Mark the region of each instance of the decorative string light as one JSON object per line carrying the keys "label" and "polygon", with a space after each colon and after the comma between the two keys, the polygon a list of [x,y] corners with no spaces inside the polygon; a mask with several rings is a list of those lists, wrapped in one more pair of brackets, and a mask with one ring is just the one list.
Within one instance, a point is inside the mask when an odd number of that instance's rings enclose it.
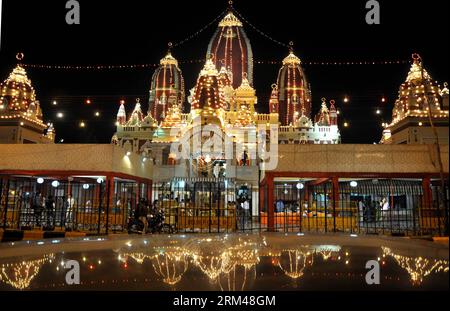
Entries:
{"label": "decorative string light", "polygon": [[275,39],[269,35],[262,31],[251,23],[242,15],[237,11],[235,10],[233,10],[236,15],[254,30],[259,34],[264,37],[277,44],[283,47],[288,48],[290,47],[290,45]]}
{"label": "decorative string light", "polygon": [[177,42],[173,43],[173,47],[177,47],[182,45],[191,40],[197,37],[207,29],[218,22],[227,12],[226,10],[225,10],[216,17],[216,18],[196,32],[188,36],[184,39]]}
{"label": "decorative string light", "polygon": [[413,285],[419,285],[423,282],[424,278],[428,276],[433,273],[447,273],[449,270],[449,261],[447,260],[430,259],[421,257],[412,257],[404,256],[394,253],[390,248],[386,247],[382,247],[383,257],[388,256],[394,258],[398,265],[402,268],[406,270],[410,276],[411,281]]}
{"label": "decorative string light", "polygon": [[8,284],[17,289],[22,290],[29,288],[33,279],[37,276],[41,268],[45,263],[50,262],[55,258],[54,254],[47,254],[49,255],[44,255],[42,259],[31,260],[27,261],[21,261],[17,263],[6,264],[0,265],[0,280]]}
{"label": "decorative string light", "polygon": [[[145,64],[115,65],[116,64],[104,65],[67,65],[69,64],[62,65],[40,64],[22,64],[22,67],[26,68],[50,70],[73,71],[94,71],[117,70],[144,69],[156,68],[161,64],[153,63],[147,63]],[[302,60],[302,66],[338,66],[383,65],[397,65],[410,64],[412,61],[404,60],[392,60],[370,61],[306,61]],[[278,66],[282,65],[282,61],[256,60],[255,59],[254,64],[261,65],[274,65]],[[178,64],[199,64],[204,63],[205,59],[197,59],[193,60],[179,60]]]}

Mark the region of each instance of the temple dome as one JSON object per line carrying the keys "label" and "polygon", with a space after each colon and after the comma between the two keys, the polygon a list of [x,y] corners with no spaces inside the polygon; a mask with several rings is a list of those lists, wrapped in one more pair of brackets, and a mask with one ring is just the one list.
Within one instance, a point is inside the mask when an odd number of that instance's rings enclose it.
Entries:
{"label": "temple dome", "polygon": [[300,58],[296,56],[293,52],[292,50],[289,55],[283,60],[283,65],[300,65],[301,63],[301,62]]}
{"label": "temple dome", "polygon": [[[149,110],[148,112],[159,125],[163,121],[167,115],[169,107],[173,104],[177,104],[181,110],[185,97],[185,84],[182,72],[178,66],[178,62],[172,55],[170,51],[161,59],[159,67],[155,71],[152,78],[151,84],[149,104]],[[170,96],[176,103],[169,103]],[[171,97],[172,93],[175,93],[175,97]]]}
{"label": "temple dome", "polygon": [[418,84],[422,83],[424,79],[428,81],[432,79],[428,73],[423,67],[421,58],[418,54],[414,54],[412,58],[413,58],[413,63],[407,76],[406,83]]}
{"label": "temple dome", "polygon": [[217,30],[210,41],[208,46],[207,55],[214,55],[214,65],[219,69],[223,66],[226,68],[231,70],[232,74],[231,80],[233,88],[237,88],[241,85],[243,76],[246,72],[250,84],[253,85],[253,54],[250,42],[244,30],[242,22],[234,15],[232,7],[226,16],[221,21]]}
{"label": "temple dome", "polygon": [[283,65],[279,71],[277,82],[278,89],[279,103],[278,111],[281,124],[285,126],[296,123],[297,118],[303,114],[309,118],[311,115],[311,92],[305,75],[301,65],[301,60],[291,50],[288,56],[283,61]]}
{"label": "temple dome", "polygon": [[[16,111],[27,112],[30,105],[36,101],[36,95],[35,90],[32,85],[31,81],[28,77],[26,71],[20,63],[19,63],[6,80],[0,84],[0,104],[3,104],[5,108],[11,111]],[[24,57],[18,54],[17,58],[20,62]]]}
{"label": "temple dome", "polygon": [[224,90],[219,74],[214,64],[211,59],[208,59],[200,73],[195,87],[192,92],[191,101],[191,111],[193,120],[200,115],[202,116],[202,123],[221,124],[226,105]]}

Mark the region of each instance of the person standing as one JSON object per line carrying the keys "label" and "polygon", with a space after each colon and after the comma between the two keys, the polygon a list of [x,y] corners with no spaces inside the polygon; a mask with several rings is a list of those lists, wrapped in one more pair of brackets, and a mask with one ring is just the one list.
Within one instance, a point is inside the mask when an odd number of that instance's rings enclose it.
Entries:
{"label": "person standing", "polygon": [[47,218],[47,227],[49,230],[53,230],[54,228],[54,213],[55,203],[54,199],[52,195],[49,195],[45,203],[45,206]]}
{"label": "person standing", "polygon": [[244,227],[248,227],[248,223],[250,218],[250,205],[248,200],[245,200],[242,204],[243,215],[244,219]]}
{"label": "person standing", "polygon": [[388,200],[385,198],[384,197],[381,203],[382,216],[383,220],[387,218],[390,207]]}
{"label": "person standing", "polygon": [[41,225],[41,220],[43,208],[43,198],[40,192],[36,192],[35,197],[34,195],[32,206],[33,204],[33,210],[35,221],[35,225],[38,227],[42,226]]}
{"label": "person standing", "polygon": [[359,200],[358,203],[358,209],[360,221],[362,223],[364,220],[364,204],[362,200]]}
{"label": "person standing", "polygon": [[242,166],[248,166],[248,155],[246,150],[244,150],[242,160]]}
{"label": "person standing", "polygon": [[71,194],[69,194],[66,202],[65,203],[67,207],[65,217],[65,225],[66,229],[73,229],[74,219],[73,220],[74,212],[73,208],[74,210],[75,201]]}

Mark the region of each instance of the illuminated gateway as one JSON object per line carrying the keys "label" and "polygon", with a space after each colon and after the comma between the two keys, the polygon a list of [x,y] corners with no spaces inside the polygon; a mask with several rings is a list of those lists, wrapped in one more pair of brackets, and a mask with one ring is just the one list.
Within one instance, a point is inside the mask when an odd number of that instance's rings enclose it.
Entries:
{"label": "illuminated gateway", "polygon": [[[269,114],[257,114],[258,99],[253,84],[253,54],[252,47],[241,22],[231,9],[220,22],[218,28],[207,47],[205,64],[198,77],[196,85],[192,88],[187,97],[182,72],[170,49],[166,56],[162,59],[152,78],[148,110],[145,114],[139,100],[131,113],[127,114],[124,104],[121,104],[117,117],[117,132],[113,138],[113,142],[122,146],[132,152],[145,153],[152,149],[153,157],[161,151],[155,159],[163,164],[177,162],[168,151],[171,143],[179,142],[195,125],[215,125],[222,131],[223,135],[235,142],[239,141],[244,143],[244,150],[251,150],[250,140],[258,141],[257,137],[277,125],[278,144],[340,144],[340,136],[337,111],[332,100],[329,105],[324,98],[316,116],[312,117],[312,103],[311,90],[301,65],[301,61],[291,48],[279,71],[277,83],[272,85],[272,91],[269,103]],[[182,113],[182,108],[186,99],[190,105],[190,113]],[[242,140],[239,133],[244,133],[247,139]]]}

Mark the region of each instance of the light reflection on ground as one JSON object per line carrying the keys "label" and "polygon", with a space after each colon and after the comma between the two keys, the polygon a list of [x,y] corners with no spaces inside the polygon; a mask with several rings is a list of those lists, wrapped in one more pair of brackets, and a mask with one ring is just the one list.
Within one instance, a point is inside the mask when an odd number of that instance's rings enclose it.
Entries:
{"label": "light reflection on ground", "polygon": [[[105,238],[86,238],[78,240],[55,240],[13,243],[0,245],[0,290],[173,290],[182,291],[201,290],[228,291],[261,290],[406,290],[449,289],[448,274],[448,245],[416,240],[392,238],[335,236],[313,236],[269,234],[256,235],[219,235],[162,236]],[[65,283],[66,271],[63,264],[69,260],[78,260],[81,267],[81,284],[70,286]],[[381,285],[370,286],[365,283],[366,265],[367,260],[377,260],[381,267]]]}

